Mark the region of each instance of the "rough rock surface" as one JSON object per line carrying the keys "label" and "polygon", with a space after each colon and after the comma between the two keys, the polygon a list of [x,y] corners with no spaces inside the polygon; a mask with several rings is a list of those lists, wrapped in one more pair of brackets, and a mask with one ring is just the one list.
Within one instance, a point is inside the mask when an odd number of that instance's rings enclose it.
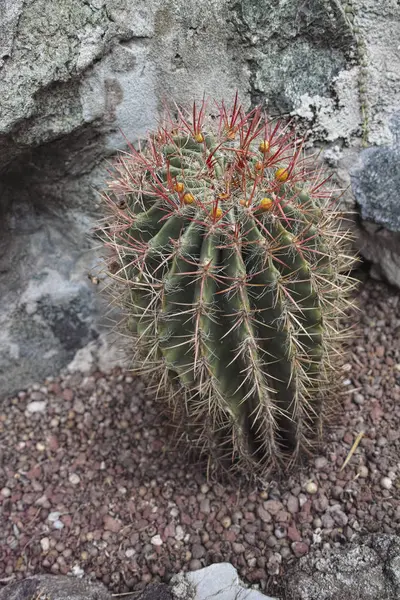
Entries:
{"label": "rough rock surface", "polygon": [[12,583],[0,590],[0,600],[106,600],[111,600],[111,595],[101,583],[88,581],[90,580],[66,576],[44,575],[36,575],[15,583]]}
{"label": "rough rock surface", "polygon": [[[272,115],[292,116],[313,144],[321,146],[328,164],[335,169],[337,182],[345,188],[350,182],[349,172],[358,154],[361,135],[368,144],[393,146],[393,133],[389,125],[400,99],[400,7],[389,0],[297,0],[279,3],[268,0],[179,0],[170,3],[163,0],[89,0],[83,3],[78,0],[0,0],[0,232],[1,236],[0,295],[3,301],[0,310],[0,394],[6,394],[43,378],[71,362],[77,350],[84,348],[87,366],[96,361],[99,353],[110,363],[110,353],[103,341],[101,316],[106,312],[87,274],[97,269],[99,252],[88,233],[99,211],[98,191],[104,185],[106,159],[126,144],[120,130],[133,144],[154,126],[164,105],[174,100],[185,105],[207,92],[211,97],[230,99],[236,89],[246,106],[263,101]],[[386,234],[368,240],[382,249],[377,253],[365,249],[365,254],[388,265],[382,272],[396,271],[392,281],[398,281],[399,246],[388,246]],[[362,155],[368,170],[382,170],[386,149]],[[371,213],[355,188],[364,215]],[[394,189],[397,180],[393,170],[386,173]],[[350,206],[355,201],[349,190],[345,197]]]}
{"label": "rough rock surface", "polygon": [[300,560],[293,572],[288,574],[286,582],[288,600],[397,600],[400,596],[400,537],[391,535],[377,534],[366,537],[357,543],[351,544],[339,549],[335,548],[331,549],[322,557],[315,557],[312,553]]}
{"label": "rough rock surface", "polygon": [[377,276],[383,275],[390,283],[400,287],[400,205],[399,201],[400,179],[400,114],[396,115],[391,121],[392,143],[366,149],[361,152],[357,163],[351,173],[353,191],[357,202],[360,207],[362,220],[360,230],[360,245],[363,255],[376,265],[373,273]]}
{"label": "rough rock surface", "polygon": [[359,159],[359,163],[354,169],[352,173],[353,190],[357,201],[361,208],[361,216],[363,220],[371,221],[392,231],[400,232],[400,203],[398,202],[400,186],[400,113],[392,121],[391,129],[394,140],[392,144],[368,148],[361,152]]}
{"label": "rough rock surface", "polygon": [[[71,576],[66,576],[43,574],[41,575],[35,575],[14,583],[11,583],[0,590],[0,600],[111,600],[114,596],[106,588],[103,584],[86,578]],[[135,592],[123,595],[125,600],[173,600],[171,588],[167,585],[162,583],[154,583],[149,585],[139,594]]]}

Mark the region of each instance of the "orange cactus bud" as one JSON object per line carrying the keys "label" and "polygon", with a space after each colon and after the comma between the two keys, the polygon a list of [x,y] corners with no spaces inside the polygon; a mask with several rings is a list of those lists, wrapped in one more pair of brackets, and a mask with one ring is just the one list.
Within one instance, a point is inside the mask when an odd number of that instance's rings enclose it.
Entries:
{"label": "orange cactus bud", "polygon": [[266,140],[264,140],[260,142],[259,147],[259,151],[264,154],[268,153],[270,148],[270,145],[268,141]]}
{"label": "orange cactus bud", "polygon": [[259,171],[261,171],[262,170],[264,165],[263,164],[262,162],[258,161],[255,164],[255,169]]}
{"label": "orange cactus bud", "polygon": [[234,140],[236,136],[236,131],[233,129],[229,129],[227,133],[227,138],[230,140]]}
{"label": "orange cactus bud", "polygon": [[225,193],[221,193],[218,195],[218,199],[223,200],[224,200],[228,199],[230,195],[229,192],[223,192]]}
{"label": "orange cactus bud", "polygon": [[183,192],[185,187],[183,183],[181,182],[177,182],[174,186],[174,190],[179,193],[181,193]]}
{"label": "orange cactus bud", "polygon": [[215,221],[221,218],[223,214],[223,210],[219,207],[215,207],[211,210],[211,214]]}
{"label": "orange cactus bud", "polygon": [[199,132],[194,135],[194,137],[195,141],[199,143],[205,142],[204,141],[204,137],[202,133],[200,132]]}
{"label": "orange cactus bud", "polygon": [[250,206],[249,205],[249,201],[245,199],[241,199],[240,201],[240,205],[246,207]]}
{"label": "orange cactus bud", "polygon": [[183,200],[184,204],[189,205],[193,203],[195,199],[194,200],[194,196],[190,193],[185,193],[183,197]]}
{"label": "orange cactus bud", "polygon": [[259,208],[264,211],[268,211],[272,209],[274,203],[272,199],[270,198],[264,197],[266,198],[262,198],[262,199],[260,202]]}
{"label": "orange cactus bud", "polygon": [[288,179],[289,174],[286,168],[281,168],[277,170],[275,174],[275,178],[277,181],[284,182]]}

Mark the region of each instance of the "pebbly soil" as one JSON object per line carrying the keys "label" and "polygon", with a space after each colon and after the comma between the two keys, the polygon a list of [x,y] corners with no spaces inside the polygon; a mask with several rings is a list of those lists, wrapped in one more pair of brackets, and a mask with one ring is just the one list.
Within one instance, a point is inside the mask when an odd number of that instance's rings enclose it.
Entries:
{"label": "pebbly soil", "polygon": [[[231,561],[245,581],[274,592],[290,564],[310,551],[319,552],[332,545],[339,546],[366,532],[400,533],[400,296],[384,284],[368,281],[359,292],[360,322],[341,376],[342,405],[317,457],[282,481],[269,481],[262,487],[249,489],[245,484],[221,484],[207,480],[204,464],[189,463],[184,454],[170,446],[170,430],[151,396],[147,396],[143,382],[118,369],[109,375],[97,372],[90,376],[67,374],[48,380],[3,401],[0,408],[0,580],[2,584],[39,572],[84,574],[102,580],[115,593],[124,593],[154,580],[166,580],[179,570],[196,569],[214,562]],[[340,469],[360,431],[365,432],[347,467]]]}

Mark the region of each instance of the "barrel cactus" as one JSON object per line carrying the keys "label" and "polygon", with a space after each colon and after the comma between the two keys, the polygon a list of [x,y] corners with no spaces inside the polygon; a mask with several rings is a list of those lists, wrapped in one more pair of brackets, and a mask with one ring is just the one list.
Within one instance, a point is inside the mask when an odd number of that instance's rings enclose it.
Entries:
{"label": "barrel cactus", "polygon": [[135,366],[153,380],[158,392],[173,410],[170,414],[184,424],[189,441],[225,467],[239,466],[252,473],[263,473],[294,461],[301,451],[309,451],[318,437],[328,400],[340,337],[340,319],[347,305],[353,282],[348,275],[354,259],[348,252],[348,239],[332,195],[314,158],[306,157],[302,142],[288,126],[268,121],[259,107],[246,114],[236,99],[228,109],[223,102],[210,117],[205,102],[188,114],[178,109],[174,117],[169,116],[138,150],[132,147],[116,162],[106,195],[110,214],[104,232],[113,251],[113,276],[121,284],[116,294],[126,309],[128,332],[134,338]]}

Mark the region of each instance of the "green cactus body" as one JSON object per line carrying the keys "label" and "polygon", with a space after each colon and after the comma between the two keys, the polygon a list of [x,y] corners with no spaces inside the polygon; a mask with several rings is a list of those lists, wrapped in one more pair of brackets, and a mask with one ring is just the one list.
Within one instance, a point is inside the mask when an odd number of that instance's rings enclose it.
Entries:
{"label": "green cactus body", "polygon": [[191,126],[181,114],[176,122],[160,129],[143,151],[121,158],[110,186],[112,198],[124,196],[127,207],[123,211],[111,203],[113,219],[107,235],[118,252],[119,278],[126,280],[126,293],[121,296],[128,311],[140,358],[139,365],[159,382],[170,382],[168,395],[195,434],[196,443],[207,446],[214,456],[233,465],[251,465],[256,472],[265,472],[296,457],[301,449],[308,449],[317,437],[332,366],[339,317],[353,283],[346,273],[355,259],[345,253],[347,240],[332,204],[331,194],[302,154],[300,142],[283,128],[268,126],[258,109],[245,116],[236,101],[231,111],[222,106],[219,120],[206,120],[204,108],[194,114]]}

